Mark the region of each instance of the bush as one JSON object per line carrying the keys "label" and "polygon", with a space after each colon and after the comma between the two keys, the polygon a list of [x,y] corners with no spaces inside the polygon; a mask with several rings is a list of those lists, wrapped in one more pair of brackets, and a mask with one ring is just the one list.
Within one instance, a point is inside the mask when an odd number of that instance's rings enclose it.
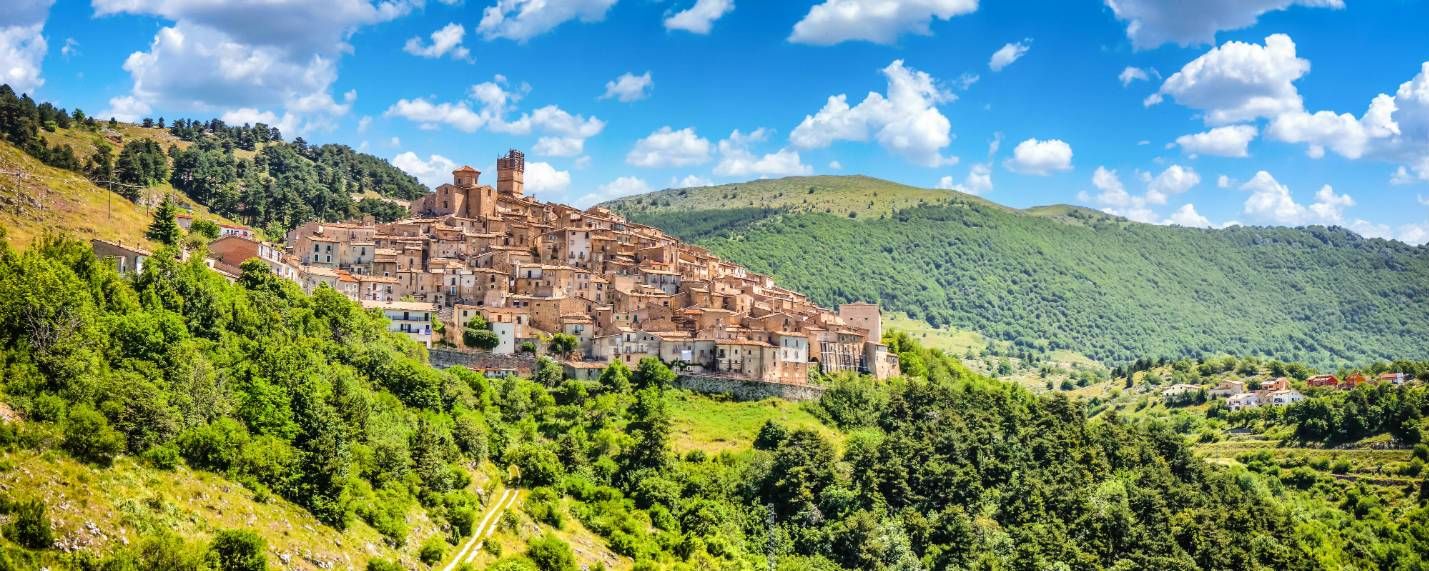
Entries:
{"label": "bush", "polygon": [[418,556],[420,561],[429,566],[433,566],[440,562],[443,558],[448,544],[440,536],[431,536],[420,548]]}
{"label": "bush", "polygon": [[190,465],[196,468],[222,472],[226,470],[239,459],[243,447],[249,439],[246,429],[238,421],[228,418],[221,418],[210,424],[190,429],[180,434],[177,440],[180,452]]}
{"label": "bush", "polygon": [[221,530],[216,534],[209,552],[214,556],[219,571],[266,571],[266,542],[252,530]]}
{"label": "bush", "polygon": [[14,504],[10,510],[14,516],[14,520],[4,527],[4,536],[18,544],[33,549],[48,549],[54,545],[54,536],[46,510],[46,506],[40,500],[31,500]]}
{"label": "bush", "polygon": [[172,444],[166,444],[149,448],[143,455],[144,460],[154,467],[163,470],[172,470],[176,468],[180,461],[180,457],[177,447]]}
{"label": "bush", "polygon": [[1351,468],[1350,461],[1343,459],[1337,459],[1331,465],[1331,472],[1335,474],[1345,474],[1349,472]]}
{"label": "bush", "polygon": [[87,405],[77,405],[70,410],[65,425],[62,447],[79,460],[105,466],[111,464],[115,456],[123,450],[125,440],[123,435],[109,426],[108,422],[102,414]]}
{"label": "bush", "polygon": [[541,571],[573,571],[577,569],[571,549],[567,544],[552,534],[548,533],[539,538],[534,538],[528,542],[527,556]]}
{"label": "bush", "polygon": [[372,559],[367,562],[366,571],[405,571],[398,563],[382,559]]}

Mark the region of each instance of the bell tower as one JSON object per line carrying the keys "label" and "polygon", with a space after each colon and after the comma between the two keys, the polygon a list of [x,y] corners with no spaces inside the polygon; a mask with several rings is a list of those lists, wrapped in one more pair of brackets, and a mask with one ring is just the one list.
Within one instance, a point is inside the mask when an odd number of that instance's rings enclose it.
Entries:
{"label": "bell tower", "polygon": [[515,196],[522,196],[524,189],[524,154],[520,151],[511,149],[506,156],[497,159],[497,191],[501,194],[509,194]]}

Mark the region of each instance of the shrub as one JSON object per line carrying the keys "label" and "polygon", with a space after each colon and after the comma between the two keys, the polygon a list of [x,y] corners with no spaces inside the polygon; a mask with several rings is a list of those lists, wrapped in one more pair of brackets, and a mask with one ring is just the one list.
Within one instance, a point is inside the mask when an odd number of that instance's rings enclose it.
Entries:
{"label": "shrub", "polygon": [[154,467],[163,470],[173,470],[179,465],[180,457],[177,447],[171,444],[150,447],[143,455],[144,460]]}
{"label": "shrub", "polygon": [[11,506],[14,517],[13,521],[5,526],[4,533],[5,537],[23,546],[33,549],[48,549],[54,545],[54,536],[46,510],[46,506],[40,500],[31,500],[17,503]]}
{"label": "shrub", "polygon": [[122,451],[124,446],[124,436],[109,426],[108,422],[102,414],[87,405],[76,405],[69,413],[65,426],[62,447],[78,459],[83,461],[106,466],[112,463],[114,457]]}
{"label": "shrub", "polygon": [[243,446],[248,440],[247,430],[238,421],[228,418],[221,418],[210,424],[190,429],[180,434],[177,440],[180,452],[191,466],[214,471],[225,471],[239,459]]}
{"label": "shrub", "polygon": [[221,530],[216,534],[209,552],[214,556],[219,571],[263,571],[267,570],[266,553],[266,542],[252,530]]}
{"label": "shrub", "polygon": [[1351,467],[1350,462],[1345,459],[1337,459],[1331,465],[1331,472],[1335,474],[1345,474],[1349,472]]}
{"label": "shrub", "polygon": [[567,544],[552,534],[548,533],[539,538],[534,538],[528,542],[527,556],[541,571],[573,571],[577,569],[571,549]]}
{"label": "shrub", "polygon": [[367,562],[366,571],[404,571],[400,564],[390,561],[382,559],[372,559]]}
{"label": "shrub", "polygon": [[420,561],[429,566],[433,566],[440,562],[444,557],[447,545],[446,541],[439,536],[431,536],[420,548],[418,556]]}

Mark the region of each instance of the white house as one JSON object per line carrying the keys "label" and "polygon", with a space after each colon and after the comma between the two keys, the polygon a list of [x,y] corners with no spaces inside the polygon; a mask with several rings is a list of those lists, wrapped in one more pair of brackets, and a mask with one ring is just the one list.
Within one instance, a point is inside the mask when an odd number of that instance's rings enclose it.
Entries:
{"label": "white house", "polygon": [[1284,406],[1305,400],[1305,396],[1297,391],[1293,390],[1278,390],[1268,394],[1266,399],[1269,404],[1276,406]]}
{"label": "white house", "polygon": [[1245,408],[1252,408],[1260,405],[1260,397],[1255,393],[1241,393],[1229,397],[1226,403],[1228,408],[1233,411],[1239,410]]}
{"label": "white house", "polygon": [[420,302],[407,302],[399,301],[389,302],[370,300],[365,300],[361,302],[365,309],[378,309],[390,320],[389,331],[403,333],[426,347],[431,348],[432,332],[431,318],[435,313],[435,308],[432,303]]}

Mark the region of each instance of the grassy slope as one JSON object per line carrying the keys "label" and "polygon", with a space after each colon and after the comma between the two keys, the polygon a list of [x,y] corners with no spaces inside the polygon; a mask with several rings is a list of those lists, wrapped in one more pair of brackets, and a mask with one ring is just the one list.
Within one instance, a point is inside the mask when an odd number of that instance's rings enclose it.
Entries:
{"label": "grassy slope", "polygon": [[752,208],[771,208],[797,212],[818,212],[841,216],[877,217],[900,209],[958,199],[976,201],[989,205],[993,204],[971,196],[948,191],[923,189],[863,176],[837,177],[792,177],[726,185],[666,190],[615,200],[604,204],[617,210],[668,211]]}
{"label": "grassy slope", "polygon": [[[676,233],[742,208],[746,214],[686,237],[776,278],[824,304],[871,298],[935,325],[973,331],[1045,351],[1068,349],[1105,361],[1127,361],[1143,356],[1214,353],[1267,354],[1329,366],[1378,358],[1429,358],[1429,332],[1413,325],[1429,319],[1429,250],[1328,229],[1244,228],[1205,230],[1136,224],[1080,208],[1061,206],[1015,211],[956,193],[909,190],[946,196],[940,203],[907,209],[887,217],[783,212],[778,201],[744,199],[746,192],[761,197],[793,183],[843,189],[828,192],[835,210],[883,200],[887,184],[860,177],[818,177],[744,183],[723,208],[715,200],[721,187],[631,197],[610,203],[636,220],[666,227]],[[762,204],[776,209],[753,212],[750,204]],[[869,185],[861,196],[854,188]]]}
{"label": "grassy slope", "polygon": [[772,398],[760,401],[738,402],[698,395],[687,391],[675,391],[670,398],[669,404],[673,425],[671,443],[676,452],[683,453],[697,449],[712,455],[727,451],[736,452],[749,449],[760,429],[767,420],[778,420],[790,428],[812,428],[840,446],[843,439],[842,433],[823,424],[799,404]]}
{"label": "grassy slope", "polygon": [[[9,231],[8,240],[12,245],[22,246],[30,243],[47,229],[63,230],[83,239],[100,238],[153,247],[143,236],[152,218],[148,209],[97,186],[80,174],[48,166],[9,144],[0,141],[0,225]],[[165,183],[151,188],[146,192],[154,201],[166,194],[172,195],[181,207],[189,210],[198,217],[230,223],[227,219],[210,213]],[[64,137],[75,142],[76,151],[82,158],[93,152],[92,144],[82,150],[78,142],[98,135],[62,132]],[[144,132],[157,131],[128,126],[133,129]]]}
{"label": "grassy slope", "polygon": [[141,533],[167,529],[189,540],[208,540],[216,529],[247,528],[258,532],[267,540],[270,562],[276,567],[285,553],[292,562],[282,568],[308,570],[319,569],[319,562],[337,563],[337,568],[362,568],[369,558],[401,559],[407,568],[417,568],[416,551],[427,537],[440,532],[418,507],[414,507],[407,519],[413,533],[408,544],[394,551],[375,530],[358,520],[341,532],[322,524],[303,509],[275,496],[260,503],[250,490],[217,474],[180,468],[171,472],[154,469],[123,456],[110,468],[98,468],[78,462],[63,453],[23,450],[0,455],[0,487],[11,497],[44,499],[56,531],[56,539],[102,553],[138,538]]}

